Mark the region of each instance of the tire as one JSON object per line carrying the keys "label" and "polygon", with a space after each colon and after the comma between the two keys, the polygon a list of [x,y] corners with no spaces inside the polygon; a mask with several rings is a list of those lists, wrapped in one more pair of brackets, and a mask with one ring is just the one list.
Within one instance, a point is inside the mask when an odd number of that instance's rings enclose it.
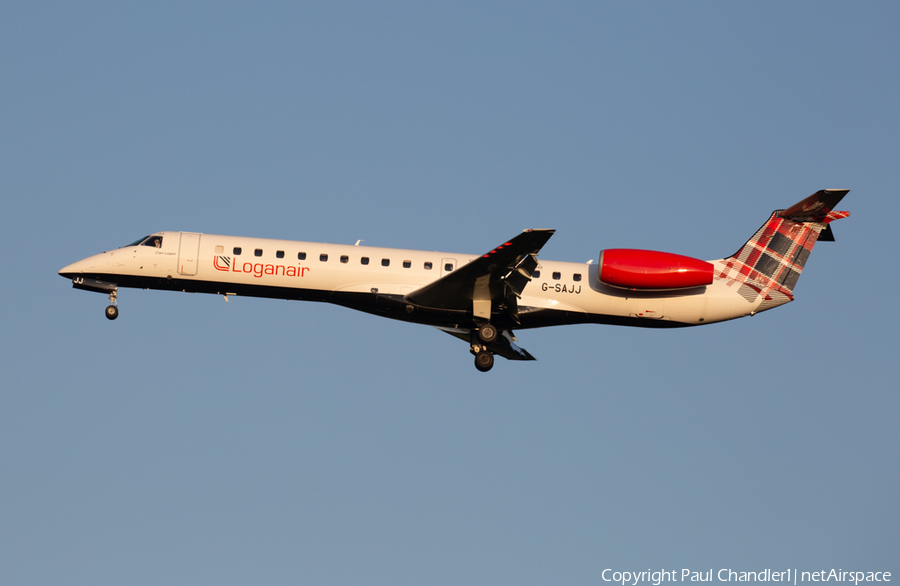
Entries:
{"label": "tire", "polygon": [[115,320],[118,316],[119,312],[117,306],[110,305],[106,308],[105,313],[107,319],[111,320]]}
{"label": "tire", "polygon": [[478,336],[482,343],[489,344],[493,342],[497,339],[498,335],[498,331],[496,327],[489,323],[481,326],[478,331]]}
{"label": "tire", "polygon": [[493,367],[494,359],[493,355],[490,351],[482,350],[475,355],[475,365],[476,369],[482,372],[487,372]]}

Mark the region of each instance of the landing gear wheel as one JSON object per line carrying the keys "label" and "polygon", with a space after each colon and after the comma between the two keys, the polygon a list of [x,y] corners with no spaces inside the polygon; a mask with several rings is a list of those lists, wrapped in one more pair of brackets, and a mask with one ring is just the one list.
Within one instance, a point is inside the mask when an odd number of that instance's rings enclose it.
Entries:
{"label": "landing gear wheel", "polygon": [[498,335],[498,331],[496,327],[489,323],[481,326],[478,330],[478,336],[481,341],[485,344],[489,344],[495,341]]}
{"label": "landing gear wheel", "polygon": [[493,367],[494,361],[493,355],[490,351],[482,350],[475,354],[475,365],[476,369],[482,372],[487,372]]}
{"label": "landing gear wheel", "polygon": [[109,291],[109,297],[110,305],[106,308],[105,312],[106,318],[110,320],[114,320],[118,317],[117,296],[117,288],[114,287],[113,289]]}

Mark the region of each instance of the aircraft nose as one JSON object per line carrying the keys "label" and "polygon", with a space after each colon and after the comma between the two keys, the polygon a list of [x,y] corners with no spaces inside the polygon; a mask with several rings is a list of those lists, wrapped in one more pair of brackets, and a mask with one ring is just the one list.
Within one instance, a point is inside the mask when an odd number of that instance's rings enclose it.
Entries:
{"label": "aircraft nose", "polygon": [[77,272],[76,267],[79,263],[74,263],[64,267],[57,272],[62,277],[71,279]]}
{"label": "aircraft nose", "polygon": [[66,266],[59,270],[58,274],[64,278],[71,279],[83,273],[95,263],[90,262],[90,257],[76,262]]}

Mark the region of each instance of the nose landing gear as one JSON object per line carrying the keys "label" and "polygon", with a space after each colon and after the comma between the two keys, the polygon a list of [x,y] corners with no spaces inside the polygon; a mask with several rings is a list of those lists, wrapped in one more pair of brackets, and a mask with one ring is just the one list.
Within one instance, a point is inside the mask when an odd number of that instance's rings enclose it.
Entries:
{"label": "nose landing gear", "polygon": [[110,320],[114,320],[118,317],[117,296],[117,284],[110,282],[100,280],[92,277],[76,276],[72,278],[73,288],[80,289],[100,293],[106,293],[109,295],[110,305],[106,308],[105,313],[106,318]]}
{"label": "nose landing gear", "polygon": [[107,319],[111,320],[115,320],[119,315],[119,311],[117,305],[117,289],[112,289],[109,294],[110,305],[105,309],[105,315]]}

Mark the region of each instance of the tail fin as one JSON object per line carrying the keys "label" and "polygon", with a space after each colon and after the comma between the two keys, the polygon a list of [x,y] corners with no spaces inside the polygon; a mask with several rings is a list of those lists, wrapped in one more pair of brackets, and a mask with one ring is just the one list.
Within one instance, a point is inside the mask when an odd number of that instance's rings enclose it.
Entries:
{"label": "tail fin", "polygon": [[809,255],[817,240],[834,240],[829,222],[849,216],[849,212],[832,211],[849,190],[821,190],[785,210],[776,210],[764,224],[737,253],[721,261],[717,266],[716,278],[731,280],[728,284],[739,283],[738,293],[751,304],[763,299],[755,311],[763,311],[793,300],[793,290]]}

